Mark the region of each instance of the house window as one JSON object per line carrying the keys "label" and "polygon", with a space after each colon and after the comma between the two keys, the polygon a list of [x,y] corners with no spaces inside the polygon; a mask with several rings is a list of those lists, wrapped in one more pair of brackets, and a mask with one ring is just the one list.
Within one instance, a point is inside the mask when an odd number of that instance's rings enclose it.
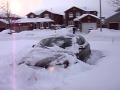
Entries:
{"label": "house window", "polygon": [[96,15],[96,12],[94,12],[94,15]]}
{"label": "house window", "polygon": [[34,18],[34,15],[32,14],[31,13],[30,18]]}
{"label": "house window", "polygon": [[49,14],[45,14],[44,16],[45,18],[49,18]]}
{"label": "house window", "polygon": [[73,13],[71,11],[69,14],[69,18],[72,18],[73,17]]}
{"label": "house window", "polygon": [[68,25],[74,25],[74,22],[72,21],[68,21]]}
{"label": "house window", "polygon": [[90,19],[90,16],[88,16],[88,19]]}
{"label": "house window", "polygon": [[81,15],[80,12],[76,12],[76,17],[79,17]]}
{"label": "house window", "polygon": [[88,12],[87,10],[86,14],[90,14],[89,10]]}
{"label": "house window", "polygon": [[49,23],[46,23],[46,28],[49,28]]}

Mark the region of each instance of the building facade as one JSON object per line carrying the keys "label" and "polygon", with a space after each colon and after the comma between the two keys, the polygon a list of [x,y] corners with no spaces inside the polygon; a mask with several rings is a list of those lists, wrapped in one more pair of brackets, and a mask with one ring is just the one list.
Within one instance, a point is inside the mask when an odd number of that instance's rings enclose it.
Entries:
{"label": "building facade", "polygon": [[97,16],[98,12],[93,10],[82,9],[77,7],[71,7],[71,8],[65,11],[65,20],[66,26],[73,26],[80,30],[81,32],[88,33],[89,31],[89,29],[97,29],[99,22],[99,17]]}
{"label": "building facade", "polygon": [[105,23],[107,26],[107,28],[111,29],[120,30],[120,12],[117,12],[117,13],[113,15],[108,18],[107,18]]}
{"label": "building facade", "polygon": [[64,24],[63,15],[50,11],[46,10],[43,10],[33,13],[32,12],[28,14],[27,13],[27,18],[37,18],[35,17],[44,18],[49,18],[53,20],[55,25],[57,24],[62,25]]}
{"label": "building facade", "polygon": [[98,12],[96,11],[90,10],[86,10],[76,7],[71,7],[71,8],[65,11],[65,22],[66,26],[70,25],[74,25],[74,19],[84,14],[92,14],[96,16],[97,16]]}

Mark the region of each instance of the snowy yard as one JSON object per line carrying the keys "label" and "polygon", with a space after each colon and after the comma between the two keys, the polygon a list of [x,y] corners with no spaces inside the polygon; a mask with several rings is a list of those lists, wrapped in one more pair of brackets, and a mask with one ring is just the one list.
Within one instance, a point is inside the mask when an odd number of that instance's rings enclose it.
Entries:
{"label": "snowy yard", "polygon": [[75,34],[80,34],[84,36],[86,40],[90,43],[92,52],[92,54],[90,58],[87,62],[88,63],[80,62],[78,64],[72,65],[66,69],[54,69],[54,68],[49,70],[43,69],[35,69],[31,68],[26,65],[17,65],[17,63],[33,49],[32,46],[33,45],[37,43],[42,39],[54,35],[65,35],[71,33],[72,33],[70,28],[66,28],[68,29],[52,30],[43,30],[25,31],[11,35],[6,34],[6,32],[0,32],[0,90],[120,90],[120,60],[120,31],[119,31],[104,29],[101,33],[99,29],[91,31],[89,34],[83,34],[78,32]]}

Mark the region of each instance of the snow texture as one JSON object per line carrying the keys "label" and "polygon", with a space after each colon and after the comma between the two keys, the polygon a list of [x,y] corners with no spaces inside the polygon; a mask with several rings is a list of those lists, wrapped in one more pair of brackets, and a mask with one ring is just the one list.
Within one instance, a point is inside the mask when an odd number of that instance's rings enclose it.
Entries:
{"label": "snow texture", "polygon": [[[65,29],[54,30],[39,30],[27,31],[23,31],[19,33],[14,33],[10,35],[6,33],[0,33],[0,85],[0,90],[120,90],[120,69],[119,71],[120,65],[120,31],[105,29],[104,28],[102,32],[101,33],[99,29],[97,30],[93,30],[88,34],[81,33],[77,30],[76,35],[80,34],[84,36],[86,40],[90,43],[91,47],[92,53],[86,64],[85,62],[79,61],[79,63],[72,65],[66,69],[57,67],[53,67],[48,69],[32,68],[24,64],[18,65],[17,63],[21,61],[21,59],[27,55],[31,50],[32,52],[32,45],[37,44],[40,40],[53,36],[63,35],[70,34],[72,29],[70,28],[63,28]],[[73,57],[69,57],[72,61],[76,59]]]}

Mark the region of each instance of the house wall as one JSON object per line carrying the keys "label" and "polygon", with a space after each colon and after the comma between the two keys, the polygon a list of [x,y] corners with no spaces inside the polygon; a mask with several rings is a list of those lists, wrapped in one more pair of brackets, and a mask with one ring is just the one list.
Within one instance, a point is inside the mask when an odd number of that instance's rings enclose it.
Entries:
{"label": "house wall", "polygon": [[108,29],[109,27],[109,23],[119,23],[119,31],[120,29],[120,12],[116,14],[115,14],[112,16],[108,18],[107,18],[105,23],[107,26]]}
{"label": "house wall", "polygon": [[0,21],[0,32],[4,30],[5,28],[6,30],[7,24],[6,23]]}
{"label": "house wall", "polygon": [[[65,23],[66,21],[65,25],[68,26],[69,24],[68,23],[69,21],[73,21],[76,17],[76,13],[79,12],[80,12],[81,15],[86,14],[89,12],[89,14],[92,14],[97,16],[98,12],[97,14],[97,11],[86,11],[76,7],[73,7],[65,11]],[[73,17],[71,18],[69,17],[69,13],[72,12],[73,13]]]}
{"label": "house wall", "polygon": [[85,17],[78,21],[75,21],[74,23],[75,27],[79,28],[82,32],[82,23],[96,23],[97,26],[96,26],[98,29],[100,21],[99,19],[89,15]]}
{"label": "house wall", "polygon": [[49,12],[50,11],[46,11],[42,13],[37,17],[45,18],[44,15],[47,14],[48,14],[50,19],[54,20],[54,24],[60,24],[60,25],[64,24],[63,15],[61,15]]}
{"label": "house wall", "polygon": [[93,17],[89,15],[81,19],[81,22],[84,23],[89,22],[90,23],[94,23],[98,22],[98,19]]}
{"label": "house wall", "polygon": [[16,24],[12,24],[12,29],[16,32],[18,32],[28,30],[32,30],[33,28],[31,25],[31,23],[14,23]]}
{"label": "house wall", "polygon": [[[65,20],[66,24],[64,25],[68,26],[68,21],[73,21],[76,17],[76,12],[80,12],[81,15],[84,14],[85,11],[76,7],[73,7],[71,8],[66,11],[65,12],[65,18],[66,22]],[[73,13],[73,17],[71,18],[69,17],[69,13],[72,12]]]}
{"label": "house wall", "polygon": [[[92,14],[97,16],[98,12],[96,11],[85,11],[86,15],[87,14]],[[88,13],[88,12],[89,12],[90,13]]]}
{"label": "house wall", "polygon": [[38,23],[17,23],[11,26],[14,27],[12,29],[16,31],[17,32],[23,31],[26,30],[41,29],[51,29],[51,24],[52,26],[53,22],[42,22],[43,26],[44,27],[41,27],[41,23],[40,22]]}
{"label": "house wall", "polygon": [[[36,18],[37,17],[34,13],[30,13],[26,15],[28,19],[29,18]],[[30,16],[33,15],[33,17]]]}

